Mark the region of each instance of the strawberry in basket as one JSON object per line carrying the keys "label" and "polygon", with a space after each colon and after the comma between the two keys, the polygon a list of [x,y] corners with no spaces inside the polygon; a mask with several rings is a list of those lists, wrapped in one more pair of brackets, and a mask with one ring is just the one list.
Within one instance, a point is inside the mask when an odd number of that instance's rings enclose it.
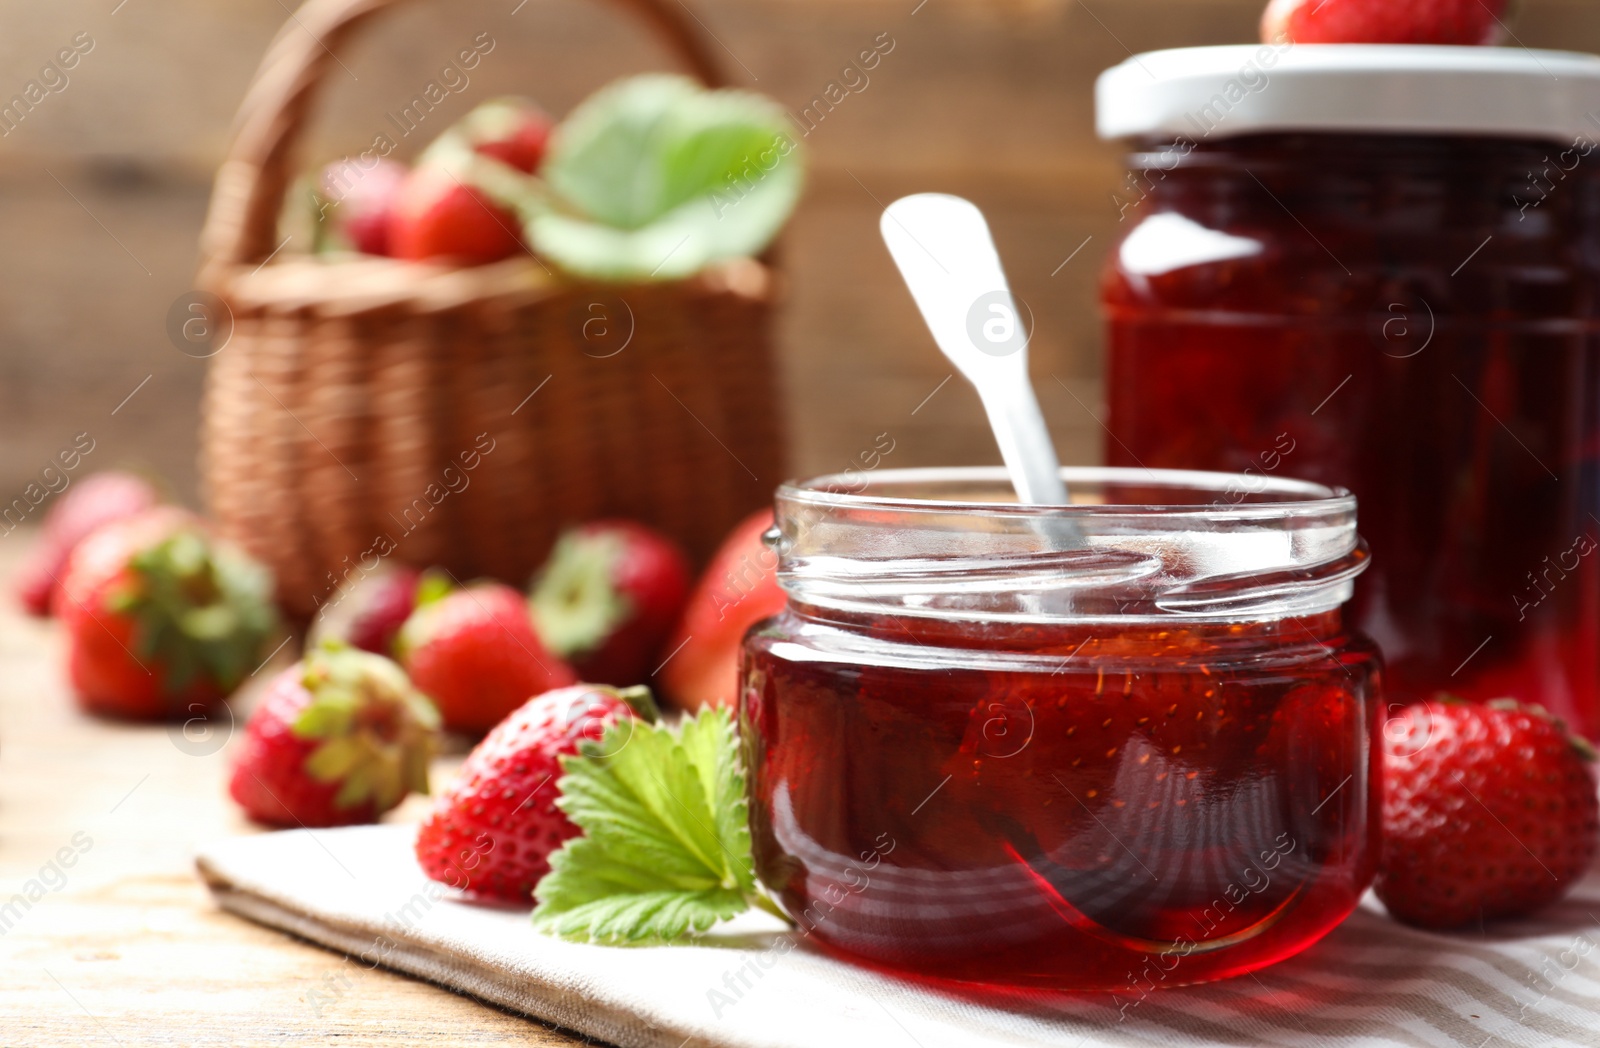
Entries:
{"label": "strawberry in basket", "polygon": [[549,117],[533,103],[515,99],[501,99],[479,106],[430,145],[398,192],[389,223],[390,251],[395,257],[412,260],[445,259],[468,265],[498,261],[525,251],[521,207],[541,191],[531,176],[542,163],[552,127]]}
{"label": "strawberry in basket", "polygon": [[324,168],[319,181],[318,235],[321,247],[348,249],[371,255],[385,256],[390,254],[392,213],[408,174],[404,164],[374,157],[370,164],[349,160],[336,161]]}
{"label": "strawberry in basket", "polygon": [[531,101],[515,98],[504,98],[491,101],[477,107],[451,129],[446,135],[458,135],[477,153],[500,161],[526,174],[535,174],[542,163],[554,124],[548,114]]}
{"label": "strawberry in basket", "polygon": [[400,188],[389,221],[390,250],[394,257],[415,261],[442,260],[467,265],[485,264],[508,258],[525,250],[521,237],[521,223],[513,206],[520,174],[497,161],[474,152],[456,137],[446,136],[429,148]]}

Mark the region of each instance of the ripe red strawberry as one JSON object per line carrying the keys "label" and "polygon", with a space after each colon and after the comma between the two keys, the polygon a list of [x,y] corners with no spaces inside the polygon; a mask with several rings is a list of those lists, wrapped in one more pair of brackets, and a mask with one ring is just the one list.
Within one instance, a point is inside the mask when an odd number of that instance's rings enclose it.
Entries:
{"label": "ripe red strawberry", "polygon": [[446,727],[469,732],[485,732],[534,695],[577,682],[572,669],[545,649],[533,629],[525,600],[516,590],[502,584],[484,583],[457,590],[418,607],[402,628],[396,646],[415,685],[436,702]]}
{"label": "ripe red strawberry", "polygon": [[[317,639],[336,638],[358,649],[394,658],[396,639],[400,630],[419,602],[420,589],[424,584],[424,573],[409,566],[396,566],[363,576],[322,608],[312,629]],[[428,576],[430,585],[435,577]]]}
{"label": "ripe red strawberry", "polygon": [[370,255],[385,256],[390,254],[391,216],[408,172],[404,165],[394,161],[375,158],[368,167],[357,161],[344,160],[329,164],[322,172],[319,188],[319,231],[333,234],[324,242],[329,246],[347,248]]}
{"label": "ripe red strawberry", "polygon": [[1426,928],[1450,928],[1489,919],[1522,915],[1559,899],[1588,868],[1600,844],[1600,803],[1589,762],[1594,752],[1541,709],[1506,700],[1482,705],[1450,701],[1417,702],[1405,707],[1385,726],[1382,808],[1384,842],[1375,892],[1397,919]]}
{"label": "ripe red strawberry", "polygon": [[[1141,673],[1116,663],[1139,650],[1140,640],[1093,637],[1051,648],[1061,672],[1045,681],[1010,681],[1011,674],[994,674],[966,715],[965,737],[940,767],[952,807],[972,812],[1023,811],[1038,800],[1038,783],[1024,754],[1051,767],[1046,780],[1060,787],[1070,806],[1046,827],[1010,827],[1013,846],[1046,878],[1123,875],[1141,864],[1170,887],[1168,902],[1189,921],[1263,852],[1297,839],[1295,867],[1310,849],[1341,844],[1338,826],[1325,817],[1336,801],[1321,806],[1314,821],[1305,816],[1362,766],[1369,749],[1354,718],[1359,702],[1338,685],[1310,683],[1247,695],[1219,695],[1211,676],[1178,672]],[[1167,635],[1169,666],[1203,664],[1216,649],[1212,640],[1176,629]],[[1125,901],[1114,893],[1073,903],[1106,921]],[[863,673],[862,704],[895,687],[894,674]],[[902,737],[879,739],[890,746],[913,745],[918,723],[901,725]],[[954,851],[965,845],[959,830],[945,839]],[[942,694],[928,696],[933,705],[954,712]],[[1204,832],[1196,832],[1196,810],[1206,811]],[[1293,892],[1296,878],[1284,877],[1278,886]],[[944,855],[930,854],[930,862],[951,861]],[[1086,894],[1080,879],[1071,896]]]}
{"label": "ripe red strawberry", "polygon": [[419,831],[415,848],[420,866],[430,878],[481,896],[528,902],[539,879],[549,870],[548,856],[579,831],[556,806],[559,757],[577,754],[581,743],[598,744],[610,724],[635,717],[653,721],[656,713],[648,688],[618,689],[582,684],[547,692],[525,703],[495,728],[474,749]]}
{"label": "ripe red strawberry", "polygon": [[516,98],[502,98],[479,105],[451,129],[453,133],[460,134],[476,152],[496,159],[527,174],[535,173],[542,162],[554,123],[543,109],[529,100]]}
{"label": "ripe red strawberry", "polygon": [[534,584],[530,602],[535,627],[549,650],[570,663],[583,680],[620,686],[642,682],[653,668],[665,636],[675,625],[687,599],[691,578],[687,557],[672,540],[640,524],[626,521],[599,521],[563,533]]}
{"label": "ripe red strawberry", "polygon": [[393,661],[331,641],[273,679],[247,725],[243,741],[234,754],[229,794],[255,819],[268,825],[319,827],[371,822],[400,803],[409,792],[428,793],[428,765],[439,715]]}
{"label": "ripe red strawberry", "polygon": [[732,706],[737,698],[739,657],[743,638],[750,626],[784,609],[786,598],[776,579],[777,555],[763,544],[761,536],[773,526],[772,512],[763,510],[749,516],[733,530],[713,558],[689,600],[677,629],[662,647],[665,663],[657,676],[667,699],[683,709],[694,710],[706,705]]}
{"label": "ripe red strawberry", "polygon": [[199,519],[174,507],[163,507],[104,526],[79,544],[71,556],[55,606],[67,635],[69,674],[81,705],[93,712],[133,718],[156,719],[194,714],[228,695],[260,664],[265,641],[276,627],[269,572],[240,551],[211,537]]}
{"label": "ripe red strawberry", "polygon": [[377,581],[358,606],[350,623],[349,642],[358,649],[392,657],[394,653],[394,642],[405,621],[415,609],[421,574],[415,569],[403,567]]}
{"label": "ripe red strawberry", "polygon": [[466,265],[485,264],[512,256],[522,251],[521,222],[510,203],[523,191],[518,173],[473,153],[458,137],[446,135],[428,149],[402,185],[392,213],[390,249],[394,257],[411,260],[443,259]]}
{"label": "ripe red strawberry", "polygon": [[1357,844],[1366,851],[1368,840],[1345,840],[1345,829],[1362,824],[1370,792],[1349,782],[1365,769],[1375,729],[1373,703],[1363,702],[1344,677],[1332,682],[1302,684],[1289,691],[1275,708],[1266,727],[1266,738],[1256,751],[1269,767],[1280,770],[1279,785],[1294,807],[1290,828],[1297,839],[1314,848]]}
{"label": "ripe red strawberry", "polygon": [[154,487],[142,477],[127,472],[108,471],[87,476],[63,492],[45,517],[40,541],[18,570],[15,583],[21,603],[30,614],[41,617],[49,614],[52,596],[58,588],[68,559],[76,545],[103,524],[137,515],[157,505],[160,499]]}
{"label": "ripe red strawberry", "polygon": [[1506,9],[1506,0],[1278,0],[1271,0],[1264,12],[1261,25],[1262,39],[1267,42],[1291,41],[1295,43],[1324,44],[1340,43],[1473,45],[1494,43],[1501,32],[1500,17]]}

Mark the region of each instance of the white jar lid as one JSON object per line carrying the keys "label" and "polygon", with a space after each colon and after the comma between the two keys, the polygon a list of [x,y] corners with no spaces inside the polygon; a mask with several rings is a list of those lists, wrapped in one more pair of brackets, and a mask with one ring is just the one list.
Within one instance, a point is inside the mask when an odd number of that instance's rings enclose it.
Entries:
{"label": "white jar lid", "polygon": [[1137,136],[1185,136],[1194,141],[1268,131],[1389,132],[1439,133],[1570,141],[1581,134],[1600,141],[1600,56],[1572,52],[1493,47],[1281,43],[1175,49],[1138,54],[1099,75],[1096,90],[1098,133],[1108,139]]}

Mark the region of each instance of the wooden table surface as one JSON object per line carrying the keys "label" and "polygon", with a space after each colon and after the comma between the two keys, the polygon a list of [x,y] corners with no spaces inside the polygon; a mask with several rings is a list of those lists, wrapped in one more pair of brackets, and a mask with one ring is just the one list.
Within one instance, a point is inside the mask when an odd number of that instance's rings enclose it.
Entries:
{"label": "wooden table surface", "polygon": [[[257,832],[224,795],[228,733],[188,740],[175,728],[107,723],[79,713],[64,680],[62,641],[56,624],[27,619],[11,598],[11,569],[33,537],[20,529],[0,541],[0,1046],[259,1045],[294,1043],[362,1046],[467,1044],[557,1046],[591,1043],[431,985],[344,960],[341,956],[218,911],[192,869],[195,846],[220,836]],[[426,802],[413,799],[390,818],[415,821]],[[445,760],[438,772],[448,774],[456,762]],[[72,865],[57,860],[63,848]]]}

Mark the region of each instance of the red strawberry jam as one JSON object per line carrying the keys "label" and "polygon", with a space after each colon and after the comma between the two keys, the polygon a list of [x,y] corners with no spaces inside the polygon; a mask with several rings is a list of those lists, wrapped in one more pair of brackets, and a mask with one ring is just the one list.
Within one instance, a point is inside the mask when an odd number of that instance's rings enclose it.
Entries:
{"label": "red strawberry jam", "polygon": [[[1344,581],[1305,584],[1303,614],[1276,615],[1259,587],[1294,586],[1242,517],[1184,548],[1195,506],[1180,507],[1169,531],[1122,539],[1119,506],[1076,508],[1076,540],[1102,548],[1122,540],[1158,554],[1138,562],[1095,554],[1075,569],[1060,552],[1036,555],[1076,584],[1058,609],[1029,574],[1030,554],[1010,551],[988,597],[981,550],[1050,539],[1050,526],[997,518],[998,506],[973,504],[934,517],[867,496],[836,495],[819,507],[804,487],[780,492],[781,573],[791,606],[747,636],[741,705],[758,871],[808,937],[897,973],[990,986],[1143,991],[1248,972],[1306,948],[1348,915],[1373,875],[1376,824],[1371,773],[1380,667],[1371,643],[1344,630],[1338,607],[1355,567],[1353,515],[1315,533],[1338,555],[1290,569]],[[1152,501],[1194,501],[1226,491],[1225,476],[1207,493],[1147,485]],[[1160,612],[1179,590],[1219,601],[1206,612]],[[963,568],[930,556],[941,544],[978,577],[963,584]],[[1113,490],[1068,478],[1075,492],[1104,498]],[[885,561],[872,536],[900,547],[901,557]],[[1034,602],[1032,621],[1016,621],[1011,604]],[[882,481],[898,497],[907,472]],[[964,517],[973,534],[947,530]]]}
{"label": "red strawberry jam", "polygon": [[[1297,45],[1274,58],[1271,50],[1193,49],[1143,57],[1101,78],[1102,132],[1135,140],[1135,177],[1116,203],[1123,221],[1101,285],[1107,328],[1108,459],[1115,464],[1297,476],[1354,491],[1375,567],[1358,585],[1351,621],[1382,647],[1396,699],[1416,699],[1443,690],[1471,699],[1511,698],[1544,705],[1582,733],[1600,739],[1600,264],[1600,57],[1506,49]],[[1214,88],[1239,74],[1241,56],[1274,63],[1247,98],[1205,108]]]}
{"label": "red strawberry jam", "polygon": [[[1116,464],[1286,473],[1351,488],[1361,500],[1362,530],[1374,552],[1374,569],[1359,587],[1354,620],[1384,648],[1395,692],[1413,698],[1444,690],[1479,700],[1507,696],[1547,706],[1587,735],[1600,731],[1600,418],[1600,257],[1576,250],[1577,231],[1600,243],[1600,175],[1581,171],[1525,225],[1512,201],[1527,169],[1552,150],[1538,143],[1396,140],[1375,136],[1262,136],[1200,148],[1193,171],[1180,165],[1155,189],[1158,225],[1184,215],[1197,225],[1267,245],[1262,252],[1153,274],[1132,272],[1120,255],[1108,271],[1103,294],[1110,332],[1108,457]],[[1459,179],[1468,171],[1485,186],[1482,198]]]}

